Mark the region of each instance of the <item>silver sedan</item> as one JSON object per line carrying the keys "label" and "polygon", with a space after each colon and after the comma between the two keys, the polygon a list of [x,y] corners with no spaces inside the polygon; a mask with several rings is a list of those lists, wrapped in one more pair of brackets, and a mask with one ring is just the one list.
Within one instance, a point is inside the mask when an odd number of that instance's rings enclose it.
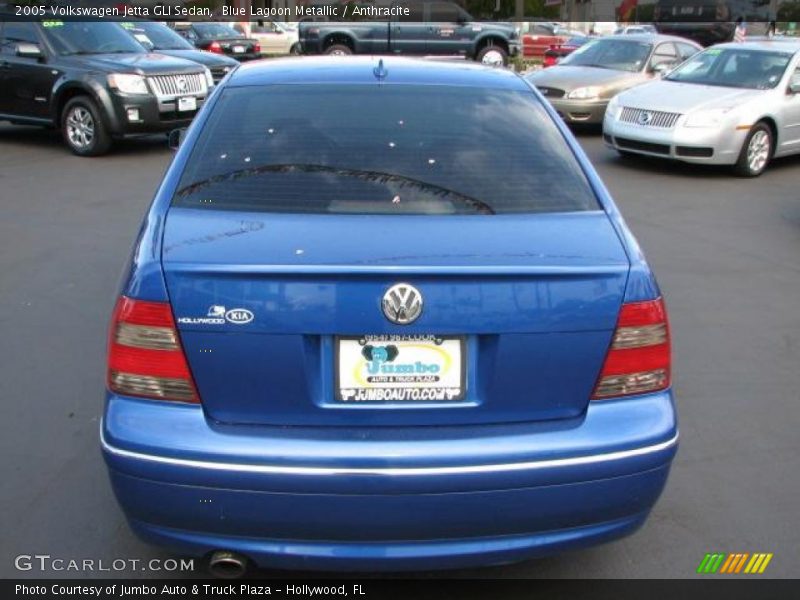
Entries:
{"label": "silver sedan", "polygon": [[624,155],[634,153],[670,158],[693,163],[733,165],[738,174],[749,177],[760,175],[772,158],[800,153],[800,42],[761,41],[724,44],[712,47],[693,57],[661,80],[646,84],[617,95],[610,102],[604,119],[603,134],[605,142]]}

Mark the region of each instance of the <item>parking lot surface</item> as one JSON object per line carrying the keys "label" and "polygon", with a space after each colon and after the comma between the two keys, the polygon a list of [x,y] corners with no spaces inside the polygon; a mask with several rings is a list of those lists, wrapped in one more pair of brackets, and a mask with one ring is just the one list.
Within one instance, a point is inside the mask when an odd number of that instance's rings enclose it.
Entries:
{"label": "parking lot surface", "polygon": [[[419,576],[514,577],[690,577],[706,552],[774,552],[766,577],[796,576],[800,567],[797,500],[800,495],[800,218],[800,158],[779,160],[759,179],[732,178],[726,170],[639,159],[623,160],[602,145],[597,132],[579,132],[579,140],[606,182],[657,273],[669,307],[673,334],[675,384],[681,423],[681,445],[666,491],[643,529],[627,539],[585,551],[508,566]],[[0,124],[0,390],[3,406],[0,445],[3,460],[3,534],[0,538],[0,577],[41,576],[39,571],[17,572],[13,558],[21,554],[48,554],[55,558],[96,560],[168,558],[169,554],[142,544],[130,532],[109,488],[97,441],[103,394],[105,333],[120,275],[144,213],[171,158],[163,136],[125,142],[106,158],[76,158],[64,149],[56,132]],[[140,568],[113,572],[47,572],[47,576],[164,576]]]}

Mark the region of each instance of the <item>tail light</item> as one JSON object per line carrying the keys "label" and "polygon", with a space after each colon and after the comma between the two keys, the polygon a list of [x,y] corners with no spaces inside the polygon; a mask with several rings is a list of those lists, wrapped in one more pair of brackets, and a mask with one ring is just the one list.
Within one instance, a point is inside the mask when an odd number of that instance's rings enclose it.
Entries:
{"label": "tail light", "polygon": [[119,394],[157,399],[197,403],[199,399],[185,356],[182,350],[169,303],[141,301],[121,296],[115,307],[109,332],[107,385],[110,390]]}
{"label": "tail light", "polygon": [[254,54],[255,53],[261,53],[261,47],[259,43],[255,43],[253,47]]}
{"label": "tail light", "polygon": [[222,47],[219,42],[214,41],[209,45],[208,50],[213,53],[223,54],[223,51]]}
{"label": "tail light", "polygon": [[670,336],[667,315],[662,298],[651,301],[628,303],[622,305],[614,336],[593,394],[592,398],[597,399],[647,393],[665,389],[670,386],[671,370]]}

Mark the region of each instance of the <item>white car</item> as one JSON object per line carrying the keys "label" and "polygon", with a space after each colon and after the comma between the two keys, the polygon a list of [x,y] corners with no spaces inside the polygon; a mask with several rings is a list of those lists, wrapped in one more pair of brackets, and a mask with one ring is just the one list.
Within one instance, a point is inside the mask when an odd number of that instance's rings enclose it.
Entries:
{"label": "white car", "polygon": [[263,55],[276,55],[299,54],[301,48],[297,28],[283,22],[266,20],[260,20],[250,23],[235,23],[234,28],[248,37],[258,40]]}
{"label": "white car", "polygon": [[606,143],[624,155],[633,153],[675,159],[692,163],[732,165],[738,174],[749,177],[760,175],[772,158],[800,153],[800,41],[725,43],[709,48],[691,58],[660,80],[637,87],[615,96],[608,105],[603,124],[603,137]]}
{"label": "white car", "polygon": [[605,21],[603,22],[597,22],[591,23],[589,29],[589,33],[592,35],[602,36],[609,35],[613,35],[618,28],[619,27],[617,23],[609,21]]}
{"label": "white car", "polygon": [[650,25],[645,25],[641,24],[639,25],[633,25],[623,26],[618,28],[614,31],[614,35],[646,34],[649,33],[653,34],[658,33],[654,26]]}

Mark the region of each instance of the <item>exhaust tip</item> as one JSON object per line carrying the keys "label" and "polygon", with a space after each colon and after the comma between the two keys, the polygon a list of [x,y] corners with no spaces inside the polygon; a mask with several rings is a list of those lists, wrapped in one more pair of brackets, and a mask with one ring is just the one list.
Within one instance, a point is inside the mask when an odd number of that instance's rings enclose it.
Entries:
{"label": "exhaust tip", "polygon": [[210,558],[208,567],[210,574],[217,578],[226,579],[235,579],[244,575],[247,570],[248,560],[245,556],[239,554],[231,551],[218,550],[212,553]]}

